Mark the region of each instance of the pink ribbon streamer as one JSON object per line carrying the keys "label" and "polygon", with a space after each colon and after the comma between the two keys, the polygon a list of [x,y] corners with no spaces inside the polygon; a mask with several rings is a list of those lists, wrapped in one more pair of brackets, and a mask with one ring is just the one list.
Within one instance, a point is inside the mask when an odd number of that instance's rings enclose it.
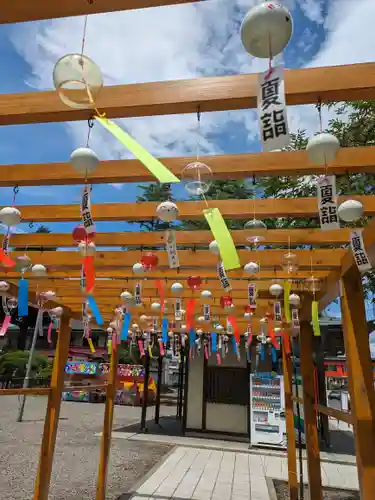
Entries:
{"label": "pink ribbon streamer", "polygon": [[159,342],[159,346],[160,356],[164,356],[165,354],[164,347],[164,345],[161,339]]}
{"label": "pink ribbon streamer", "polygon": [[4,336],[7,332],[11,321],[11,317],[10,315],[6,315],[4,319],[3,323],[0,330],[0,336]]}
{"label": "pink ribbon streamer", "polygon": [[53,324],[53,322],[51,321],[48,328],[47,335],[47,342],[50,344],[52,344],[52,340],[51,336]]}
{"label": "pink ribbon streamer", "polygon": [[221,364],[221,358],[219,353],[216,353],[216,355],[217,365],[220,366]]}
{"label": "pink ribbon streamer", "polygon": [[112,335],[112,351],[115,352],[117,347],[117,332],[113,332]]}
{"label": "pink ribbon streamer", "polygon": [[138,340],[138,345],[141,357],[145,356],[144,345],[142,340]]}
{"label": "pink ribbon streamer", "polygon": [[208,360],[208,349],[207,345],[205,345],[204,350],[206,360]]}

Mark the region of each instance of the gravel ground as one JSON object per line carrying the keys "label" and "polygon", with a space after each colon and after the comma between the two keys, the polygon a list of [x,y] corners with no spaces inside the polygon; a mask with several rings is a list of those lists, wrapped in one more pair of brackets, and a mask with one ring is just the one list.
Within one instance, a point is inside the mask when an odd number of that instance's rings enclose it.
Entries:
{"label": "gravel ground", "polygon": [[[323,496],[324,500],[360,500],[359,493],[358,491],[344,490],[339,490],[335,489],[325,488],[323,491]],[[286,482],[277,480],[273,480],[277,498],[279,500],[289,500],[288,486]],[[309,488],[305,487],[305,499],[308,499],[308,489]]]}
{"label": "gravel ground", "polygon": [[[104,404],[62,402],[49,500],[94,500],[99,459],[99,448],[100,438],[94,434],[101,431],[104,413]],[[16,423],[18,406],[17,397],[5,396],[0,399],[0,461],[1,465],[0,484],[1,500],[24,500],[32,498],[37,467],[47,399],[43,397],[29,397],[27,401],[24,422]],[[118,439],[112,439],[111,455],[108,479],[108,500],[126,500],[132,485],[153,467],[170,449],[168,445],[143,443]],[[140,408],[115,406],[114,429],[140,421]],[[161,414],[175,413],[175,409],[161,408]],[[153,410],[149,409],[149,417],[153,416]]]}

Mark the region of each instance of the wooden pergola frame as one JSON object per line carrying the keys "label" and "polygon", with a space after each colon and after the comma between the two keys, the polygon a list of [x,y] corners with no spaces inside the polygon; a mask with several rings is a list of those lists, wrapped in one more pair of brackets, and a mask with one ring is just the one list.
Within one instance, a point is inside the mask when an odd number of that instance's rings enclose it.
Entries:
{"label": "wooden pergola frame", "polygon": [[[373,500],[375,487],[375,400],[361,277],[348,247],[349,228],[322,233],[319,229],[267,230],[265,243],[277,246],[276,250],[249,251],[245,249],[250,231],[238,230],[232,233],[243,266],[248,260],[257,260],[262,268],[256,279],[260,294],[255,326],[272,302],[267,290],[274,279],[291,279],[302,298],[300,343],[304,414],[305,419],[308,472],[311,500],[322,500],[319,446],[316,416],[319,412],[350,423],[354,428],[361,500]],[[0,394],[48,394],[48,402],[34,500],[47,500],[64,382],[64,368],[67,360],[71,330],[70,318],[80,319],[82,301],[77,295],[79,288],[80,258],[78,253],[67,250],[56,252],[47,248],[68,248],[74,246],[69,234],[20,234],[11,237],[12,256],[21,255],[27,247],[34,260],[49,267],[48,278],[36,279],[30,275],[30,304],[36,303],[36,291],[52,289],[57,291],[56,304],[64,307],[50,388],[0,390]],[[213,310],[222,315],[217,305],[221,290],[215,281],[217,259],[206,249],[213,236],[207,231],[177,233],[181,268],[179,272],[168,269],[163,233],[103,233],[97,235],[96,276],[96,298],[104,319],[110,321],[120,293],[135,281],[130,267],[139,259],[143,248],[154,248],[159,256],[160,267],[150,276],[171,283],[176,280],[183,282],[192,274],[199,274],[213,292]],[[196,112],[198,105],[202,112],[255,108],[257,75],[238,75],[166,82],[104,87],[96,105],[110,118]],[[321,289],[318,295],[321,310],[340,295],[348,366],[352,414],[348,414],[315,404],[312,355],[311,295],[305,291],[303,283],[312,274],[321,280]],[[287,104],[294,105],[375,98],[375,63],[322,68],[287,70],[285,83]],[[202,159],[211,166],[214,179],[322,174],[326,169],[310,165],[305,152],[281,152],[209,157]],[[1,8],[0,24],[184,3],[186,0],[97,0],[91,4],[83,0],[64,0],[57,2],[14,0]],[[0,125],[86,120],[92,116],[92,109],[70,109],[65,106],[54,91],[0,95]],[[81,184],[85,180],[66,163],[35,165],[3,165],[0,171],[0,186],[66,185]],[[107,475],[116,387],[117,357],[115,353],[111,358],[105,410],[96,499],[105,500]],[[90,177],[91,184],[152,181],[150,174],[137,160],[104,161]],[[311,198],[298,199],[255,199],[255,209],[259,218],[288,217],[317,217],[317,202]],[[291,358],[283,348],[288,444],[288,466],[290,499],[297,500],[296,450],[294,433]],[[329,165],[328,172],[337,175],[352,173],[375,173],[375,147],[341,149],[335,164]],[[94,220],[155,220],[155,203],[107,203],[94,206]],[[21,206],[23,221],[36,222],[80,221],[78,205]],[[223,216],[250,219],[254,211],[254,200],[208,201],[210,206],[219,208]],[[239,327],[244,327],[243,308],[247,302],[247,276],[242,269],[230,272]],[[293,276],[280,269],[281,258],[291,240],[292,248],[311,246],[310,250],[296,249],[300,268]],[[203,202],[178,202],[181,218],[190,220],[202,217]],[[364,229],[363,238],[370,257],[375,256],[375,218]],[[138,313],[150,313],[149,304],[157,295],[152,281],[145,281],[143,287],[145,306]],[[194,158],[167,158],[162,161],[176,175]],[[375,196],[355,196],[363,203],[367,217],[375,215]],[[2,269],[0,277],[11,282],[10,294],[17,295],[17,273]],[[100,251],[101,246],[132,247],[124,253]],[[33,250],[45,247],[46,251]]]}

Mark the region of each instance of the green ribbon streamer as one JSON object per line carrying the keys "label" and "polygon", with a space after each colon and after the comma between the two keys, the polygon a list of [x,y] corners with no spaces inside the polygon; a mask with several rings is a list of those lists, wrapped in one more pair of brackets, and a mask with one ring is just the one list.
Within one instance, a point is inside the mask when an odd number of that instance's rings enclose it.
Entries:
{"label": "green ribbon streamer", "polygon": [[315,301],[312,301],[312,310],[311,308],[312,316],[312,323],[314,336],[321,336],[319,320],[319,307],[318,309],[319,304],[318,301],[313,300]]}
{"label": "green ribbon streamer", "polygon": [[212,233],[219,247],[221,259],[226,270],[236,269],[241,267],[240,261],[234,242],[225,222],[218,208],[208,208],[202,211],[208,223]]}
{"label": "green ribbon streamer", "polygon": [[287,323],[291,323],[291,318],[290,303],[289,299],[291,291],[291,283],[285,280],[284,285],[284,302],[285,318]]}
{"label": "green ribbon streamer", "polygon": [[105,128],[137,158],[159,181],[161,183],[177,183],[181,181],[157,159],[152,156],[147,150],[115,123],[105,118],[95,116],[95,119]]}

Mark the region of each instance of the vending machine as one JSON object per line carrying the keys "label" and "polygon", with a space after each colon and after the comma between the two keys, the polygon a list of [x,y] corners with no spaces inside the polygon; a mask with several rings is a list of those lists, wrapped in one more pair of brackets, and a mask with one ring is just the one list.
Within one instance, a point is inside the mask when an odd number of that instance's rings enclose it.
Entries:
{"label": "vending machine", "polygon": [[263,445],[276,446],[281,448],[285,448],[285,435],[286,431],[285,416],[285,405],[283,381],[283,377],[274,373],[254,373],[250,374],[251,408],[250,416],[251,420],[251,445]]}

